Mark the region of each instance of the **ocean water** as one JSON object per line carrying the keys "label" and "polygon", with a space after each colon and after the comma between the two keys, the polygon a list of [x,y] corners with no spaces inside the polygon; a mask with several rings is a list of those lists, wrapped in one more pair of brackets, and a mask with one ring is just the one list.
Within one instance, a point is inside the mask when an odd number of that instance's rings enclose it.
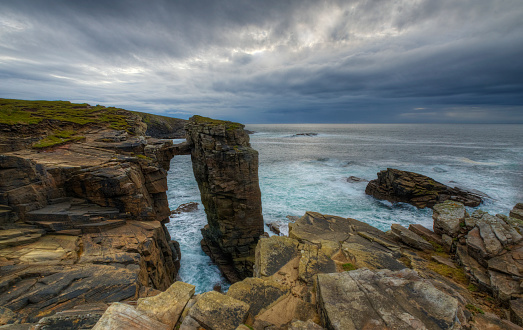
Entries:
{"label": "ocean water", "polygon": [[[288,222],[287,215],[300,216],[309,211],[354,218],[368,223],[382,230],[388,230],[394,222],[405,226],[416,223],[432,228],[432,213],[430,209],[419,210],[408,204],[393,204],[365,195],[366,182],[346,182],[349,175],[368,180],[376,179],[378,171],[388,168],[394,168],[421,173],[445,184],[477,190],[489,196],[479,208],[489,212],[507,214],[517,202],[523,202],[523,125],[430,125],[408,124],[323,124],[283,125],[246,125],[247,129],[255,131],[251,136],[251,146],[260,152],[259,175],[264,221],[268,223],[276,222],[284,226]],[[171,219],[168,227],[173,238],[180,242],[182,251],[182,266],[180,274],[182,280],[196,285],[198,293],[211,290],[214,284],[221,283],[225,290],[228,286],[217,269],[200,249],[200,229],[207,223],[202,205],[198,211],[179,215]],[[199,192],[193,176],[190,156],[175,156],[168,179],[169,185],[168,198],[172,210],[182,203],[194,201],[200,203]],[[314,136],[295,136],[300,133],[318,133]]]}

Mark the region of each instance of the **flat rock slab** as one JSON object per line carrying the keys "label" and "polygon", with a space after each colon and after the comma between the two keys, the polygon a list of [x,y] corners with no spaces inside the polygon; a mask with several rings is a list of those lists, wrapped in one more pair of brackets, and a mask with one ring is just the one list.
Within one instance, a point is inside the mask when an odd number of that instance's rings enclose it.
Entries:
{"label": "flat rock slab", "polygon": [[187,319],[196,321],[202,327],[206,329],[217,330],[234,330],[245,321],[249,310],[249,305],[243,302],[228,296],[219,293],[215,291],[211,291],[202,294],[193,307],[191,308]]}
{"label": "flat rock slab", "polygon": [[344,254],[348,256],[348,259],[353,260],[357,268],[383,269],[398,270],[406,268],[406,266],[398,261],[397,260],[402,256],[399,252],[391,250],[378,243],[369,240],[360,236],[354,235],[342,244],[342,250]]}
{"label": "flat rock slab", "polygon": [[305,215],[299,219],[293,224],[289,224],[289,237],[294,238],[302,242],[308,242],[318,244],[327,241],[338,242],[345,241],[349,236],[358,232],[367,232],[379,237],[383,237],[384,233],[378,229],[358,220],[329,215],[325,215],[315,212],[307,211]]}
{"label": "flat rock slab", "polygon": [[41,209],[33,211],[27,213],[27,220],[32,221],[61,221],[84,222],[88,221],[92,217],[100,217],[113,218],[119,215],[119,209],[112,207],[104,207],[84,201],[82,204],[72,200],[59,203],[49,205]]}
{"label": "flat rock slab", "polygon": [[360,269],[353,271],[334,274],[320,274],[317,278],[317,297],[318,305],[324,326],[330,329],[416,329],[424,328],[431,329],[450,329],[457,325],[458,301],[454,298],[437,289],[428,281],[420,278],[415,271],[409,270],[395,271],[385,270],[373,272],[367,269]]}
{"label": "flat rock slab", "polygon": [[107,310],[96,324],[93,330],[170,330],[172,328],[148,316],[144,313],[136,310],[136,309],[129,305],[121,303],[113,303]]}

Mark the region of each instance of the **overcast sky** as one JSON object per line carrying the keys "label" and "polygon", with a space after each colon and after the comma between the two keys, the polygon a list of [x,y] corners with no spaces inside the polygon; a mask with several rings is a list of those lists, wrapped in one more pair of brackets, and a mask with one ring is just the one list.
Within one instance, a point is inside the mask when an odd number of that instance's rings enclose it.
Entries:
{"label": "overcast sky", "polygon": [[244,1],[199,1],[195,0],[165,1],[0,0],[0,98],[64,100],[114,106],[184,118],[197,114],[249,123],[367,123],[428,122],[523,123],[523,0],[448,0],[288,1],[282,0]]}

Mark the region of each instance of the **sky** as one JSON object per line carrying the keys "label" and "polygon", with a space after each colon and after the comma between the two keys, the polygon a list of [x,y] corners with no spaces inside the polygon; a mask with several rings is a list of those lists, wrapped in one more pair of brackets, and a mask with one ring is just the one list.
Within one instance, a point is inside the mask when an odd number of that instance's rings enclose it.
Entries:
{"label": "sky", "polygon": [[60,100],[119,107],[187,119],[195,114],[248,123],[523,123],[523,0],[357,0],[334,1],[236,0],[204,1],[194,0],[164,1],[26,0],[0,0],[0,98]]}

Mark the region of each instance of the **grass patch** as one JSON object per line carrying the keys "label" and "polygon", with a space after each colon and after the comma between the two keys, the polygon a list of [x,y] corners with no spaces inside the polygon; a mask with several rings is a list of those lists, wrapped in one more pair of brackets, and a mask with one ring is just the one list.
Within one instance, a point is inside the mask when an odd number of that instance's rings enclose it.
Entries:
{"label": "grass patch", "polygon": [[356,266],[351,263],[344,263],[346,264],[342,264],[342,267],[344,271],[349,271],[356,270],[357,268]]}
{"label": "grass patch", "polygon": [[126,130],[131,127],[127,121],[128,116],[131,112],[126,110],[112,107],[107,108],[99,105],[93,106],[86,104],[76,104],[66,101],[32,101],[0,98],[0,124],[13,125],[17,124],[28,125],[38,124],[44,120],[55,120],[83,125],[91,123],[106,123],[110,128],[118,130]]}
{"label": "grass patch", "polygon": [[197,123],[206,124],[208,124],[212,126],[224,125],[226,129],[227,130],[231,130],[240,129],[244,127],[244,125],[235,122],[220,120],[210,118],[197,115],[196,115],[191,118]]}
{"label": "grass patch", "polygon": [[471,283],[471,284],[468,285],[467,289],[472,292],[478,292],[479,290],[475,285]]}
{"label": "grass patch", "polygon": [[458,268],[458,269],[453,268],[446,265],[442,264],[432,261],[431,261],[427,264],[427,268],[428,268],[437,273],[443,276],[451,278],[457,282],[461,283],[462,284],[467,285],[469,281],[463,270]]}
{"label": "grass patch", "polygon": [[429,243],[431,243],[433,245],[435,252],[440,253],[445,253],[445,251],[443,247],[439,244],[432,241],[429,241]]}
{"label": "grass patch", "polygon": [[153,159],[142,154],[137,154],[136,156],[137,158],[149,161],[152,161]]}
{"label": "grass patch", "polygon": [[471,304],[467,304],[465,307],[474,314],[478,313],[483,314],[485,314],[483,310],[482,309],[475,306]]}
{"label": "grass patch", "polygon": [[86,138],[83,136],[75,136],[76,132],[71,130],[65,130],[61,131],[58,131],[51,135],[45,137],[31,146],[35,149],[40,149],[47,148],[64,144],[71,142],[81,140]]}

